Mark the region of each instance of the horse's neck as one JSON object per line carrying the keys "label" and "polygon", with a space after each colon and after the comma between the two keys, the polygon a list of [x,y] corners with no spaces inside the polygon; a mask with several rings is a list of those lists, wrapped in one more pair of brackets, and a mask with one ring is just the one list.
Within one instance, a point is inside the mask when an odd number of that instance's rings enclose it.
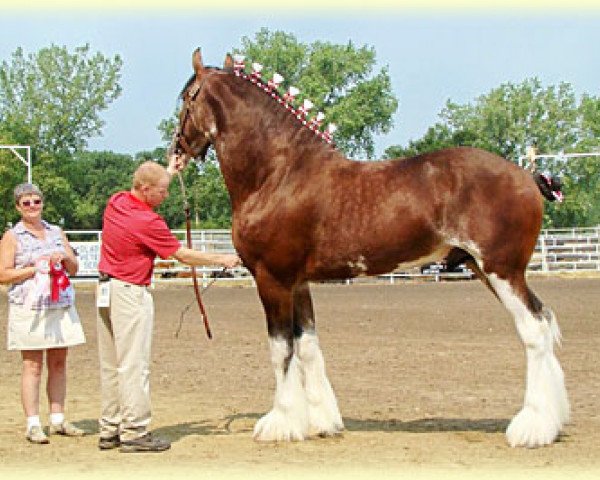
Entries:
{"label": "horse's neck", "polygon": [[271,165],[274,149],[275,138],[279,137],[279,132],[267,131],[260,125],[271,123],[264,118],[269,119],[273,112],[265,111],[261,107],[261,98],[256,98],[261,92],[250,91],[232,94],[224,87],[219,93],[221,103],[229,105],[235,105],[235,108],[228,108],[221,110],[218,124],[219,134],[215,140],[214,145],[225,181],[233,197],[234,193],[253,192],[262,185],[273,169]]}
{"label": "horse's neck", "polygon": [[[245,96],[244,104],[239,104],[237,109],[222,109],[223,120],[220,134],[214,144],[224,179],[234,206],[243,202],[248,196],[269,185],[278,184],[289,169],[304,168],[323,157],[319,151],[326,146],[318,144],[318,140],[311,138],[312,133],[305,127],[295,125],[287,119],[288,112],[270,111],[268,105],[262,110],[263,101],[250,95]],[[223,103],[235,103],[231,98]],[[263,129],[259,128],[259,124],[268,125]]]}
{"label": "horse's neck", "polygon": [[219,140],[215,142],[215,148],[224,180],[227,187],[233,204],[239,203],[265,185],[271,175],[277,175],[283,165],[277,164],[274,154],[273,141],[263,134],[255,135],[243,135],[248,131],[246,126],[241,125],[235,126],[227,133],[223,134]]}

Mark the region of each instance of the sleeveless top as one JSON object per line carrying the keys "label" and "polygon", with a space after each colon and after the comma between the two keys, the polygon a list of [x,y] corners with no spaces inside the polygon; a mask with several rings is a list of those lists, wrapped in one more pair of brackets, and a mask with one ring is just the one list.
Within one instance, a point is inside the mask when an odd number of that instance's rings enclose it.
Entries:
{"label": "sleeveless top", "polygon": [[[32,265],[41,260],[48,259],[52,253],[58,252],[65,253],[60,227],[48,223],[42,220],[45,231],[45,239],[39,239],[25,228],[22,222],[17,223],[11,230],[17,241],[17,247],[15,257],[15,268],[21,268]],[[42,310],[52,308],[62,308],[72,306],[74,299],[74,291],[71,284],[65,290],[61,290],[58,301],[52,302],[50,296],[50,278],[48,274],[38,272],[35,276],[18,283],[12,284],[8,292],[9,303],[27,306],[34,310]]]}

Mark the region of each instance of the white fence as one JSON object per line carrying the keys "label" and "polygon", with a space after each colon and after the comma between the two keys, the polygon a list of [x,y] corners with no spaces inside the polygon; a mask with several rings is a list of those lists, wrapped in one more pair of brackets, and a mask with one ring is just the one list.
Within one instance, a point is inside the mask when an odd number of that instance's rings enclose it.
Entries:
{"label": "white fence", "polygon": [[[548,273],[593,271],[600,272],[600,226],[595,227],[547,230],[543,230],[539,236],[536,248],[528,268],[530,272]],[[80,267],[76,280],[96,279],[98,275],[97,267],[100,251],[101,231],[65,231],[71,244],[78,252]],[[197,250],[213,252],[234,252],[230,230],[193,230],[192,235],[192,246]],[[392,283],[397,280],[416,277],[429,277],[435,279],[471,278],[470,271],[465,269],[461,272],[446,273],[430,267],[424,274],[419,268],[404,272],[395,272],[378,277]],[[174,260],[165,260],[157,259],[155,266],[155,281],[164,281],[179,277],[185,277],[191,274],[189,267]],[[221,269],[216,267],[198,267],[197,271],[204,285],[221,274]],[[226,278],[233,279],[249,278],[249,272],[244,268],[239,268],[227,272]],[[174,230],[173,232],[185,245],[185,230]]]}
{"label": "white fence", "polygon": [[600,271],[600,226],[595,227],[547,230],[543,230],[539,236],[535,251],[528,268],[530,271],[547,273],[558,272]]}

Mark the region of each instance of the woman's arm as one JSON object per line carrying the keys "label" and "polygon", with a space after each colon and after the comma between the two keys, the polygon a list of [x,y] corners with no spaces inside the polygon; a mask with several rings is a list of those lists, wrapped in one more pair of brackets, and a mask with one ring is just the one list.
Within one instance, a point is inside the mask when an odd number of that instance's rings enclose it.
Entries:
{"label": "woman's arm", "polygon": [[34,276],[36,272],[36,267],[32,266],[16,269],[15,266],[15,258],[17,246],[16,240],[11,232],[7,230],[0,241],[0,284],[9,284],[18,283]]}

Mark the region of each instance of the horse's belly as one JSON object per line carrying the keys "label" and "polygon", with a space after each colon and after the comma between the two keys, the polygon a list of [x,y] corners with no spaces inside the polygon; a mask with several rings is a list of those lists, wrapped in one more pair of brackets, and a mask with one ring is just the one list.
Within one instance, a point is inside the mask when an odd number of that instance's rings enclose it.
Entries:
{"label": "horse's belly", "polygon": [[405,270],[443,259],[453,247],[446,245],[436,247],[431,251],[415,256],[408,252],[397,251],[393,252],[378,252],[371,254],[353,253],[341,258],[322,259],[314,262],[308,262],[306,274],[308,279],[321,280],[325,279],[348,278],[352,277],[378,275],[400,270]]}

